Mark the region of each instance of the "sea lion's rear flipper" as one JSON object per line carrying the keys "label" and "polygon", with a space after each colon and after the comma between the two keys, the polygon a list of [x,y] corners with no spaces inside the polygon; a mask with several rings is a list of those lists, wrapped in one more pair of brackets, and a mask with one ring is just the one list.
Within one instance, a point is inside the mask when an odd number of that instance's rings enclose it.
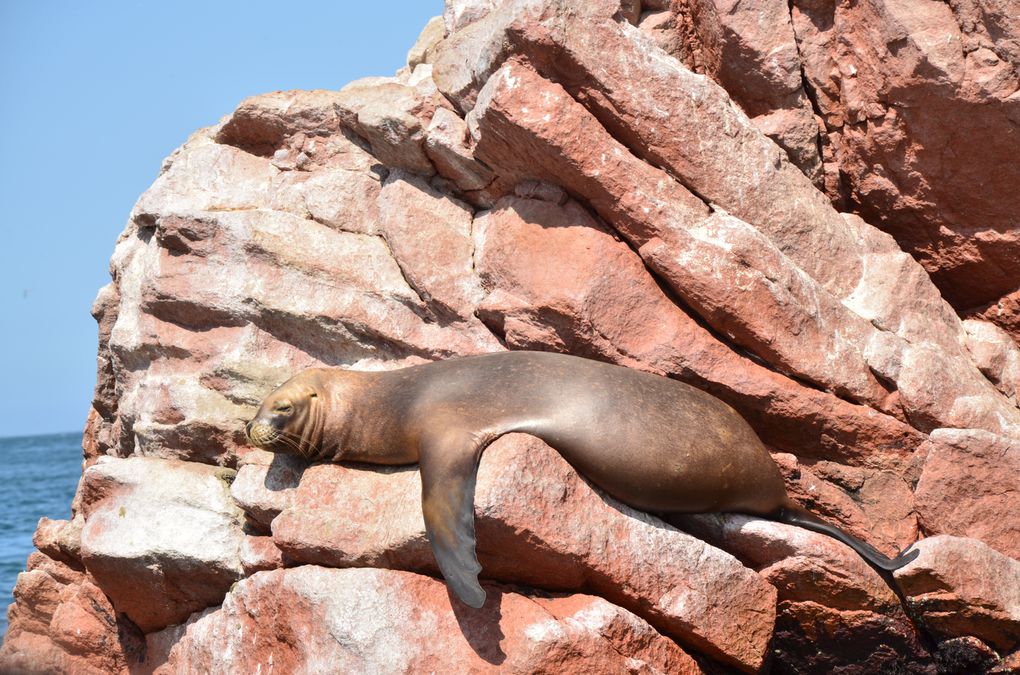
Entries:
{"label": "sea lion's rear flipper", "polygon": [[464,603],[474,608],[482,607],[486,594],[476,579],[481,568],[475,553],[476,546],[473,503],[478,459],[482,445],[475,436],[467,432],[446,430],[436,433],[423,441],[420,450],[420,465],[422,484],[422,506],[427,535],[441,571],[448,585]]}
{"label": "sea lion's rear flipper", "polygon": [[771,516],[778,520],[830,536],[846,544],[856,551],[859,555],[875,569],[887,572],[891,572],[904,566],[918,557],[919,551],[908,546],[894,558],[890,559],[870,545],[863,541],[822,520],[792,500],[788,500],[786,504]]}

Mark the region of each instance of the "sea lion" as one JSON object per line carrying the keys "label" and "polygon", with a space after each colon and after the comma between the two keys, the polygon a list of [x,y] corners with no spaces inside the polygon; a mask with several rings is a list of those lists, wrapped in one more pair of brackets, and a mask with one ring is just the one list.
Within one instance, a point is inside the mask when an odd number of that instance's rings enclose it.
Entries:
{"label": "sea lion", "polygon": [[396,465],[419,462],[423,490],[422,505],[427,534],[442,574],[457,596],[470,607],[481,607],[486,595],[476,579],[481,568],[476,558],[473,503],[477,465],[484,447],[500,436],[515,431],[534,435],[558,451],[576,470],[608,494],[633,507],[655,513],[734,512],[764,516],[827,534],[853,547],[871,566],[888,572],[910,562],[918,553],[905,551],[893,559],[809,513],[788,497],[779,469],[752,429],[734,409],[704,391],[671,379],[615,365],[556,353],[513,351],[447,360],[385,372],[362,372],[328,368],[306,369],[269,394],[246,430],[251,443],[269,450],[296,453],[314,461],[349,461]]}

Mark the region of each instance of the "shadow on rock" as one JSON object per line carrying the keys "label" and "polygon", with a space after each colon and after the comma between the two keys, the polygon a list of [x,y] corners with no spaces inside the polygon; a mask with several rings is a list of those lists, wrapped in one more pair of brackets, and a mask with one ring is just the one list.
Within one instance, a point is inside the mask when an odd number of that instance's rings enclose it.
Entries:
{"label": "shadow on rock", "polygon": [[296,456],[274,453],[263,482],[264,486],[271,491],[277,492],[296,488],[299,484],[305,470],[310,466],[307,460]]}
{"label": "shadow on rock", "polygon": [[478,656],[491,664],[499,666],[507,659],[500,645],[505,636],[501,628],[502,614],[501,610],[503,589],[486,584],[485,588],[487,595],[485,604],[479,609],[474,609],[461,602],[448,587],[447,590],[452,610],[462,633],[465,639]]}

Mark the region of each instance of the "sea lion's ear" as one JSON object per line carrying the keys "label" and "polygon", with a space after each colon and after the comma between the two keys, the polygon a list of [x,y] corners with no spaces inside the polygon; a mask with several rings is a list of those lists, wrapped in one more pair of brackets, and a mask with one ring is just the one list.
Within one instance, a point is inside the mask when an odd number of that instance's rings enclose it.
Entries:
{"label": "sea lion's ear", "polygon": [[422,506],[427,535],[441,571],[448,585],[466,605],[479,609],[484,603],[486,594],[476,579],[481,568],[476,556],[473,501],[478,460],[482,445],[467,432],[446,429],[436,432],[423,440],[420,449],[420,467],[423,491]]}

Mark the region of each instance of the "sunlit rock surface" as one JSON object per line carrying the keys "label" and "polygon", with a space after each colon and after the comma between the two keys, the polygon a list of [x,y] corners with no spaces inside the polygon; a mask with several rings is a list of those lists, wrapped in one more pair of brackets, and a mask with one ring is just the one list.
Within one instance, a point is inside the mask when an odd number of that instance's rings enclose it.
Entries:
{"label": "sunlit rock surface", "polygon": [[[723,0],[450,0],[409,50],[407,68],[330,91],[276,92],[248,97],[217,126],[197,131],[169,157],[136,205],[110,259],[112,278],[92,306],[100,334],[95,396],[83,438],[85,471],[68,521],[43,520],[15,592],[0,670],[17,672],[378,671],[643,672],[1006,672],[1020,664],[1018,620],[1020,308],[1020,173],[1020,19],[1009,1],[735,2]],[[601,495],[541,441],[517,435],[498,440],[481,460],[475,507],[486,607],[471,611],[446,591],[424,534],[417,467],[316,465],[250,448],[242,428],[267,392],[310,365],[376,370],[507,349],[561,351],[675,378],[709,391],[738,410],[770,447],[795,500],[890,555],[919,539],[920,557],[894,576],[904,601],[850,549],[822,535],[748,516],[642,514]]]}

